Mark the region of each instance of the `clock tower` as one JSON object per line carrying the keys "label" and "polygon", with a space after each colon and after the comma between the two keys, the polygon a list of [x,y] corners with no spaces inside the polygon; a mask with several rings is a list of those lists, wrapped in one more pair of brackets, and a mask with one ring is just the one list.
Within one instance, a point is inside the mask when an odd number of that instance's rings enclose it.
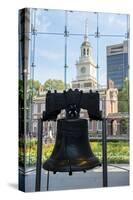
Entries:
{"label": "clock tower", "polygon": [[79,89],[86,90],[91,89],[95,89],[97,85],[96,76],[96,66],[93,60],[92,55],[92,48],[90,42],[88,41],[87,30],[87,21],[85,24],[85,31],[84,40],[82,44],[81,45],[80,50],[81,48],[81,53],[79,59],[76,63],[76,80],[72,81],[72,88],[74,89],[78,88]]}

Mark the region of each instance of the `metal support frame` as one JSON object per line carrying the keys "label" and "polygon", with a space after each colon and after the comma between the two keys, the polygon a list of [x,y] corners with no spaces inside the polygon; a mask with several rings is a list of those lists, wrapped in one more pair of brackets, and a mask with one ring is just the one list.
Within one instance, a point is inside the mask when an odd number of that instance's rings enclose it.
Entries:
{"label": "metal support frame", "polygon": [[[36,170],[36,178],[35,191],[40,191],[41,189],[41,175],[42,159],[42,143],[43,127],[43,121],[41,117],[39,120],[38,118],[38,134],[37,149],[37,155]],[[49,172],[48,170],[47,177],[47,184],[46,189],[48,192],[49,188]]]}
{"label": "metal support frame", "polygon": [[[38,121],[38,135],[37,150],[37,154],[36,171],[36,180],[35,191],[40,191],[41,187],[41,172],[42,156],[42,140],[43,124],[43,120],[40,118]],[[108,180],[107,163],[107,144],[106,127],[107,124],[106,123],[107,119],[105,118],[104,118],[102,120],[102,160],[103,176],[103,187],[107,187],[108,185]],[[46,189],[48,192],[49,188],[49,172],[48,170],[47,177],[47,184]]]}
{"label": "metal support frame", "polygon": [[67,40],[68,36],[67,23],[68,23],[67,20],[68,22],[67,16],[68,18],[67,13],[67,11],[65,11],[65,24],[64,35],[65,39],[64,54],[64,81],[65,91],[67,88],[67,66],[68,68],[67,63],[67,42],[68,44]]}
{"label": "metal support frame", "polygon": [[107,137],[106,132],[107,128],[106,130],[107,122],[106,124],[107,119],[105,118],[103,118],[102,121],[102,160],[103,174],[103,187],[107,187],[108,185],[108,179],[107,164]]}
{"label": "metal support frame", "polygon": [[37,155],[36,170],[36,178],[35,191],[40,191],[41,187],[41,173],[42,157],[42,139],[43,125],[43,121],[41,117],[38,121],[38,135],[37,150]]}

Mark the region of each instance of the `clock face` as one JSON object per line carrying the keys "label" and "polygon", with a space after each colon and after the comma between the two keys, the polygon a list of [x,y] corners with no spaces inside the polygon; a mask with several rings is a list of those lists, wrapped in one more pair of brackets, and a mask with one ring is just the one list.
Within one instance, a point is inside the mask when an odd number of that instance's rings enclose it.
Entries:
{"label": "clock face", "polygon": [[86,68],[84,67],[81,68],[81,73],[85,73],[86,72]]}

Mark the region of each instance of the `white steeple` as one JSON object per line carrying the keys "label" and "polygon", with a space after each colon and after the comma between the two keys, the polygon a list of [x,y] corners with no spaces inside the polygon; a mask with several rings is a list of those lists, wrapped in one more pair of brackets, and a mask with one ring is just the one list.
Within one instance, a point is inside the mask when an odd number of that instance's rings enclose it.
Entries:
{"label": "white steeple", "polygon": [[85,89],[95,88],[96,86],[96,66],[93,60],[92,55],[92,48],[90,43],[88,39],[88,19],[86,19],[84,29],[85,27],[84,39],[82,43],[80,48],[81,50],[81,54],[78,61],[76,63],[76,80],[72,81],[72,87],[75,88],[80,88],[84,90]]}
{"label": "white steeple", "polygon": [[85,22],[85,28],[84,41],[88,41],[88,19],[86,19]]}

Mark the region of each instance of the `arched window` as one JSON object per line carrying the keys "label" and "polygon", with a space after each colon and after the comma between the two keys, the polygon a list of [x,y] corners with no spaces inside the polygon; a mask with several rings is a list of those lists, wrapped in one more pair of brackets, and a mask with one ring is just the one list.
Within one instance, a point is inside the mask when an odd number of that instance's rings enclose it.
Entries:
{"label": "arched window", "polygon": [[87,55],[89,55],[89,49],[87,49]]}
{"label": "arched window", "polygon": [[115,119],[111,121],[111,135],[116,135],[117,133],[117,127],[118,129],[117,125],[117,121]]}
{"label": "arched window", "polygon": [[85,47],[83,50],[83,55],[85,55],[86,51]]}

